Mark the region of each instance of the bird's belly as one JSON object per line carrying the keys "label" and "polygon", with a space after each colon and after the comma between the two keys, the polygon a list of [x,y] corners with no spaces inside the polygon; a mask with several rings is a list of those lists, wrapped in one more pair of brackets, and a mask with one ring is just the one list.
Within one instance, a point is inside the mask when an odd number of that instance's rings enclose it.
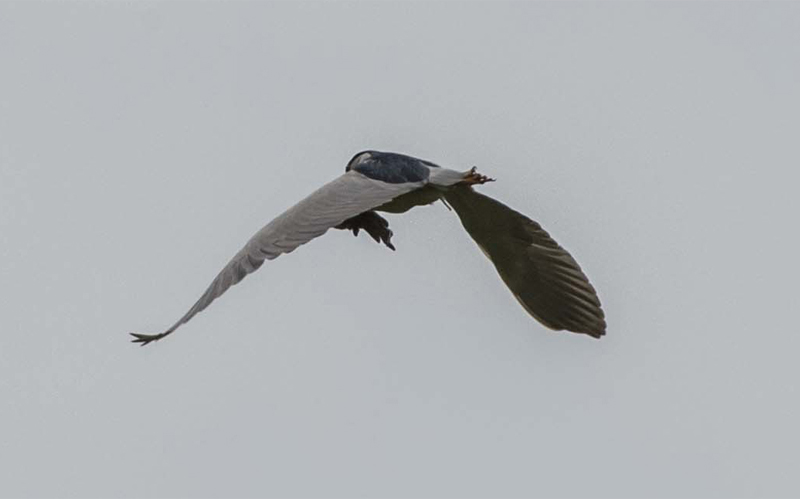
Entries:
{"label": "bird's belly", "polygon": [[442,197],[442,191],[435,187],[426,184],[426,186],[398,197],[389,202],[375,208],[376,211],[392,213],[403,213],[416,206],[430,205]]}

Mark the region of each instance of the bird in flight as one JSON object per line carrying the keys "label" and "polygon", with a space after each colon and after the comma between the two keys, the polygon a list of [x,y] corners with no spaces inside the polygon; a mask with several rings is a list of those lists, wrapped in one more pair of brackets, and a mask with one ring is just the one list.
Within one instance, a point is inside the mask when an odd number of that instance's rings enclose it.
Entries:
{"label": "bird in flight", "polygon": [[550,329],[571,331],[599,338],[605,334],[606,325],[603,311],[595,290],[575,260],[534,221],[499,202],[474,190],[473,186],[495,180],[478,173],[475,167],[463,172],[445,168],[428,161],[401,154],[368,150],[356,154],[348,164],[344,174],[326,184],[264,226],[247,243],[219,273],[196,303],[170,328],[159,334],[131,333],[134,342],[143,346],[168,336],[204,309],[227,290],[263,264],[322,235],[332,228],[352,231],[357,236],[362,229],[377,242],[395,250],[387,221],[376,212],[403,213],[416,206],[428,205],[440,200],[455,211],[467,232],[493,264],[514,297],[531,316]]}

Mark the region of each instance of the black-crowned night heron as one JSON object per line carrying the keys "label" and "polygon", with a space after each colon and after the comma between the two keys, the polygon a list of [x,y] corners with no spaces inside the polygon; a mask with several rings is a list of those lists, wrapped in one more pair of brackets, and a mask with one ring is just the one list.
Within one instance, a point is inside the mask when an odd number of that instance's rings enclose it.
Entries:
{"label": "black-crowned night heron", "polygon": [[456,211],[465,229],[495,266],[500,276],[514,296],[528,313],[549,329],[582,333],[598,338],[605,334],[606,325],[600,302],[594,289],[575,260],[534,221],[489,197],[474,191],[472,186],[494,180],[477,173],[475,168],[462,172],[441,167],[431,162],[395,153],[366,151],[356,154],[348,163],[345,173],[322,187],[280,215],[255,234],[222,270],[188,312],[166,331],[153,335],[133,333],[133,342],[145,345],[169,335],[205,308],[229,288],[260,267],[265,260],[272,260],[323,234],[330,228],[352,230],[355,236],[362,229],[378,242],[394,250],[387,221],[375,212],[403,213],[414,207],[442,200]]}

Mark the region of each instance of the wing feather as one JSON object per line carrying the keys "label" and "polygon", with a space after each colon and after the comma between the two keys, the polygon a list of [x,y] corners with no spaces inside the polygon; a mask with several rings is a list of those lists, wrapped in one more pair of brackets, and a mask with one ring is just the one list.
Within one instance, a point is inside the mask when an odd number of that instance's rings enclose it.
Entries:
{"label": "wing feather", "polygon": [[567,330],[590,335],[598,338],[605,334],[606,325],[603,311],[595,290],[573,257],[552,239],[546,231],[536,222],[489,197],[474,191],[470,186],[459,186],[448,192],[445,196],[447,202],[454,208],[466,230],[493,263],[502,279],[525,310],[545,326],[555,330]]}
{"label": "wing feather", "polygon": [[319,189],[274,219],[254,235],[248,242],[218,274],[195,304],[172,326],[162,333],[153,335],[133,333],[134,341],[144,345],[167,336],[207,307],[228,289],[259,268],[267,260],[272,260],[285,253],[289,253],[347,219],[386,203],[401,195],[422,187],[425,182],[393,184],[371,179],[355,171],[349,171]]}

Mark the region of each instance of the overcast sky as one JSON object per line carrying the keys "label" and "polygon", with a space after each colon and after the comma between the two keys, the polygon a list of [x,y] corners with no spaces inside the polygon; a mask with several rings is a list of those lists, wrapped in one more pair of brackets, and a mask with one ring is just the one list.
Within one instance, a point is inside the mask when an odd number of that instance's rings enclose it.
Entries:
{"label": "overcast sky", "polygon": [[[800,155],[800,3],[274,3],[5,3],[0,10],[0,496],[110,497],[347,496],[796,496],[800,364],[798,194]],[[363,149],[403,152],[461,170],[475,165],[498,181],[480,189],[536,219],[579,261],[599,292],[609,323],[605,339],[548,331],[524,313],[453,214],[440,204],[390,218],[397,252],[337,230],[261,268],[168,339],[143,349],[129,343],[128,331],[160,332],[183,314],[232,255],[269,219],[342,172],[351,155]]]}

